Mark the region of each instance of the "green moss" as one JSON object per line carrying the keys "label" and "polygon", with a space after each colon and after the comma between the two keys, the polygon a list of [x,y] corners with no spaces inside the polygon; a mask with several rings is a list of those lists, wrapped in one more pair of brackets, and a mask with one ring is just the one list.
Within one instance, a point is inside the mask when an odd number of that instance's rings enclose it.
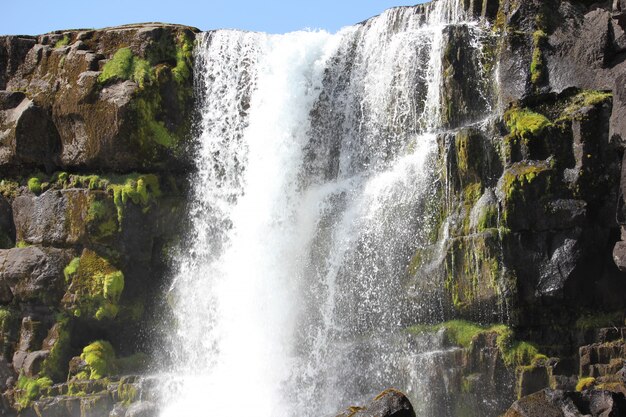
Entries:
{"label": "green moss", "polygon": [[36,378],[30,378],[23,375],[20,375],[18,379],[16,387],[17,389],[14,398],[19,410],[21,410],[29,406],[32,401],[40,397],[44,390],[52,386],[52,380],[46,377]]}
{"label": "green moss", "polygon": [[498,227],[498,211],[497,206],[493,205],[489,205],[482,210],[479,216],[477,223],[477,228],[479,232],[485,231],[490,228]]}
{"label": "green moss", "polygon": [[18,313],[9,307],[0,307],[0,354],[6,358],[9,358],[12,354],[14,350],[13,344],[19,332],[20,321],[20,317]]}
{"label": "green moss", "polygon": [[124,373],[132,373],[130,374],[139,373],[144,371],[148,364],[148,356],[144,353],[139,352],[129,356],[117,359],[117,366],[120,371]]}
{"label": "green moss", "polygon": [[558,120],[569,118],[573,115],[572,114],[584,107],[594,106],[604,102],[608,102],[612,100],[613,95],[608,92],[592,90],[584,90],[572,97],[569,101],[567,105],[563,110]]}
{"label": "green moss", "polygon": [[114,319],[117,315],[119,308],[119,300],[124,288],[124,274],[112,266],[109,262],[92,251],[85,249],[75,265],[76,269],[70,276],[71,282],[63,301],[65,308],[77,317],[93,317],[98,320],[109,319]]}
{"label": "green moss", "polygon": [[138,396],[138,391],[134,384],[129,383],[125,383],[121,382],[118,386],[118,390],[117,391],[119,400],[123,405],[127,406],[136,400]]}
{"label": "green moss", "polygon": [[177,83],[181,84],[189,78],[191,73],[191,63],[193,51],[193,42],[187,35],[183,34],[178,39],[176,47],[176,67],[171,71]]}
{"label": "green moss", "polygon": [[0,182],[0,194],[8,199],[13,199],[19,195],[19,190],[20,186],[18,182],[6,179],[2,179]]}
{"label": "green moss", "polygon": [[484,332],[485,328],[474,323],[461,320],[453,320],[443,324],[443,328],[445,328],[447,336],[451,343],[466,348],[470,347],[471,344],[475,337]]}
{"label": "green moss", "polygon": [[543,30],[539,29],[533,33],[533,51],[530,69],[531,82],[533,85],[537,85],[543,82],[546,78],[544,57],[542,50],[547,40],[547,35]]}
{"label": "green moss", "polygon": [[117,221],[116,208],[107,200],[92,200],[88,209],[87,222],[89,223],[91,235],[96,239],[100,239],[112,236],[120,229]]}
{"label": "green moss", "polygon": [[66,283],[69,283],[77,272],[80,264],[80,257],[74,257],[70,262],[64,269],[64,275]]}
{"label": "green moss", "polygon": [[136,133],[139,142],[143,149],[149,148],[153,142],[166,148],[173,148],[178,142],[174,134],[165,126],[163,122],[157,119],[160,109],[160,96],[153,94],[149,96],[145,95],[137,98],[133,103],[137,114],[137,120],[138,124]]}
{"label": "green moss", "polygon": [[408,269],[408,273],[410,276],[414,276],[422,265],[422,249],[418,249],[414,255],[411,259],[409,263]]}
{"label": "green moss", "polygon": [[58,48],[60,47],[67,46],[70,42],[70,38],[68,34],[64,34],[63,38],[59,40],[55,43],[54,48]]}
{"label": "green moss", "polygon": [[515,340],[513,331],[505,325],[500,325],[493,328],[498,334],[496,341],[498,348],[502,355],[502,359],[506,366],[519,366],[531,363],[533,360],[539,353],[538,349],[532,344],[528,342]]}
{"label": "green moss", "polygon": [[121,229],[124,214],[124,209],[127,203],[130,202],[139,205],[147,206],[161,196],[158,177],[156,175],[148,174],[143,175],[135,174],[126,177],[120,182],[110,184],[107,189],[113,192],[114,198],[114,203],[117,209],[118,219],[118,223]]}
{"label": "green moss", "polygon": [[624,325],[624,314],[620,310],[619,312],[609,313],[587,313],[578,318],[575,325],[577,329],[584,330],[588,330],[597,329],[605,327],[612,327]]}
{"label": "green moss", "polygon": [[56,333],[56,338],[48,356],[44,361],[41,368],[40,375],[46,376],[55,381],[61,381],[66,379],[68,368],[68,363],[71,356],[71,351],[69,324],[69,320],[67,318],[63,318],[56,323],[53,329]]}
{"label": "green moss", "polygon": [[31,192],[38,195],[42,192],[42,188],[41,179],[38,177],[32,177],[27,181],[28,188]]}
{"label": "green moss", "polygon": [[115,352],[111,344],[106,341],[99,340],[92,343],[85,347],[80,357],[86,362],[89,369],[89,379],[100,379],[113,374],[117,372]]}
{"label": "green moss", "polygon": [[66,172],[60,171],[62,172],[55,172],[52,176],[50,180],[51,183],[56,184],[57,184],[62,188],[64,187],[69,179],[69,174]]}
{"label": "green moss", "polygon": [[105,65],[98,79],[99,83],[105,83],[111,80],[133,80],[143,87],[146,82],[152,82],[153,78],[153,71],[148,61],[134,56],[130,48],[125,47],[119,49]]}
{"label": "green moss", "polygon": [[543,115],[532,111],[528,109],[522,109],[514,107],[505,112],[504,119],[511,134],[526,140],[539,136],[543,133],[546,128],[553,126],[549,119]]}
{"label": "green moss", "polygon": [[509,367],[530,364],[539,359],[545,357],[539,353],[536,347],[532,344],[528,342],[515,340],[513,331],[507,326],[502,324],[486,326],[462,320],[454,320],[436,325],[423,325],[413,326],[406,329],[410,333],[417,334],[427,332],[435,332],[441,329],[445,329],[448,339],[451,343],[464,348],[470,348],[474,340],[480,335],[486,333],[496,333],[496,344],[503,360],[504,364]]}
{"label": "green moss", "polygon": [[595,378],[593,377],[587,377],[583,378],[580,378],[575,388],[577,392],[580,392],[587,389],[592,388],[595,383]]}
{"label": "green moss", "polygon": [[542,162],[520,162],[512,165],[509,169],[504,172],[501,185],[503,193],[505,197],[505,203],[502,216],[504,221],[508,221],[512,213],[524,207],[527,201],[538,200],[549,197],[552,192],[552,184],[553,170],[548,163]]}

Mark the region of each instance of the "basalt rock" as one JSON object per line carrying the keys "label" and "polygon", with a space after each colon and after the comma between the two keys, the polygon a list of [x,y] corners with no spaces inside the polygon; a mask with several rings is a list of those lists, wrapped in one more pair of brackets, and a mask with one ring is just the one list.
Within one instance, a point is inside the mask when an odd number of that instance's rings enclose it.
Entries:
{"label": "basalt rock", "polygon": [[[127,172],[139,169],[163,170],[184,169],[190,162],[186,153],[192,109],[190,68],[191,64],[190,48],[197,29],[175,25],[147,24],[88,31],[69,31],[26,38],[7,36],[0,38],[0,66],[0,129],[3,133],[0,139],[0,169],[5,172],[17,172],[21,166],[30,166],[51,172],[56,169],[109,170]],[[132,69],[140,66],[146,70],[140,74]]]}
{"label": "basalt rock", "polygon": [[411,404],[407,397],[401,392],[395,389],[387,389],[374,398],[367,406],[362,407],[354,406],[336,416],[338,417],[415,417],[415,413]]}

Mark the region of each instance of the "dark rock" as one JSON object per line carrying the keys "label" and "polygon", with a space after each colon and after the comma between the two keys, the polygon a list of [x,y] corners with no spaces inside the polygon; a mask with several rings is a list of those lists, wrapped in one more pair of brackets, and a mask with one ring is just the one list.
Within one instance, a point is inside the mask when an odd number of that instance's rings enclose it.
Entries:
{"label": "dark rock", "polygon": [[0,296],[2,302],[9,302],[14,298],[19,301],[38,301],[44,304],[60,300],[63,293],[64,278],[63,270],[73,256],[73,251],[31,246],[29,247],[0,250]]}
{"label": "dark rock", "polygon": [[[37,415],[43,415],[47,417],[85,417],[81,410],[82,397],[62,396],[64,397],[54,397],[44,398],[34,402],[31,408],[37,412]],[[102,416],[106,416],[106,414],[102,414]]]}
{"label": "dark rock", "polygon": [[13,217],[12,212],[11,205],[4,196],[0,195],[0,249],[7,249],[13,247],[15,242],[15,230],[13,222]]}
{"label": "dark rock", "polygon": [[70,189],[66,190],[50,190],[37,197],[25,196],[17,197],[13,203],[13,207],[17,240],[32,244],[42,244],[48,246],[56,246],[65,247],[86,242],[87,237],[88,213],[91,202],[95,200],[98,195],[106,195],[105,192],[80,189]]}
{"label": "dark rock", "polygon": [[529,367],[523,367],[519,370],[518,381],[518,397],[523,397],[534,393],[549,387],[550,383],[549,378],[549,373],[547,367],[543,366],[531,366]]}
{"label": "dark rock", "polygon": [[[17,164],[24,164],[37,167],[44,167],[48,170],[52,170],[58,162],[58,156],[61,146],[59,137],[55,127],[46,111],[25,97],[17,106],[0,111],[0,160],[0,168],[5,168]],[[8,100],[3,107],[8,107],[8,103],[13,104],[18,100]]]}
{"label": "dark rock", "polygon": [[415,413],[411,404],[407,397],[399,391],[394,389],[387,389],[381,393],[376,397],[365,408],[357,407],[352,407],[348,410],[338,415],[337,417],[415,417]]}
{"label": "dark rock", "polygon": [[548,390],[544,390],[522,398],[513,404],[503,417],[554,417],[585,416],[598,417],[621,416],[626,412],[626,399],[623,394],[597,390],[588,390],[581,393]]}
{"label": "dark rock", "polygon": [[[446,47],[443,59],[444,76],[442,88],[442,94],[445,104],[442,109],[443,124],[450,127],[456,127],[475,119],[484,113],[488,104],[485,96],[474,92],[481,90],[481,84],[485,75],[481,73],[480,58],[480,51],[473,47],[471,41],[471,35],[467,26],[448,26],[444,32],[444,40]],[[480,7],[481,2],[475,3]]]}
{"label": "dark rock", "polygon": [[10,385],[10,379],[15,377],[15,373],[5,358],[0,358],[0,390],[5,391]]}

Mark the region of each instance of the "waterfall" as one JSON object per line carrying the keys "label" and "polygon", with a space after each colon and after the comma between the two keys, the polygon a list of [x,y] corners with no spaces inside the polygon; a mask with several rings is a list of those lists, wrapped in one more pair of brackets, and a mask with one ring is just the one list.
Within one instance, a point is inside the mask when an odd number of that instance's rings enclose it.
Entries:
{"label": "waterfall", "polygon": [[441,130],[443,29],[448,25],[464,22],[460,0],[440,0],[424,6],[393,8],[376,17],[332,35],[324,32],[295,32],[279,36],[226,30],[202,33],[196,48],[196,88],[200,109],[197,157],[191,208],[192,234],[179,259],[169,296],[175,320],[170,346],[174,367],[164,398],[162,417],[185,415],[223,417],[248,414],[263,417],[330,415],[348,405],[361,403],[380,390],[393,385],[414,394],[419,392],[407,359],[416,352],[402,338],[402,329],[414,320],[415,309],[407,297],[407,268],[415,248],[425,243],[431,226],[425,206],[433,196],[436,171],[437,133]]}

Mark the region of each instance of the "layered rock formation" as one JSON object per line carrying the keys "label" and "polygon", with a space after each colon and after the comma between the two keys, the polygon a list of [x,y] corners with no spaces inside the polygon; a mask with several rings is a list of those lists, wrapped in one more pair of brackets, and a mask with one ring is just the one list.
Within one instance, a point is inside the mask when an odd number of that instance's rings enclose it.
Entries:
{"label": "layered rock formation", "polygon": [[0,317],[2,356],[0,363],[0,386],[3,392],[2,407],[4,414],[102,416],[114,409],[114,415],[148,415],[154,407],[147,402],[131,406],[142,389],[142,400],[149,400],[149,382],[112,376],[145,371],[154,346],[155,328],[163,316],[164,276],[168,267],[168,252],[179,238],[185,210],[186,178],[191,166],[190,128],[193,116],[192,75],[192,50],[196,29],[176,25],[146,24],[95,30],[57,32],[36,37],[22,36],[0,36]]}
{"label": "layered rock formation", "polygon": [[[622,415],[624,350],[620,327],[624,324],[626,280],[624,259],[623,170],[624,139],[623,115],[623,15],[621,2],[503,0],[495,8],[492,1],[464,2],[469,11],[491,25],[494,39],[479,53],[497,81],[493,91],[501,116],[439,136],[442,203],[431,209],[438,219],[433,226],[432,246],[416,252],[409,272],[417,293],[446,298],[442,315],[482,323],[507,323],[513,332],[508,351],[515,350],[515,361],[507,361],[507,350],[497,343],[483,354],[506,367],[505,373],[516,382],[499,394],[511,398],[533,395],[518,402],[505,415]],[[472,52],[459,29],[450,32],[454,42],[443,54],[449,69],[444,76],[444,103],[453,102],[457,108],[448,109],[450,126],[467,126],[472,119],[471,109],[481,105],[462,80],[462,69],[472,61],[465,57]],[[460,398],[473,388],[463,389],[463,381],[473,377],[471,367],[457,361],[462,377],[452,398]],[[470,353],[489,330],[488,326],[472,331]],[[482,372],[480,378],[490,384],[498,383],[494,375]],[[474,407],[463,411],[462,415],[487,415]],[[564,391],[549,391],[533,394],[545,388]],[[489,412],[492,416],[505,411],[501,409]]]}

